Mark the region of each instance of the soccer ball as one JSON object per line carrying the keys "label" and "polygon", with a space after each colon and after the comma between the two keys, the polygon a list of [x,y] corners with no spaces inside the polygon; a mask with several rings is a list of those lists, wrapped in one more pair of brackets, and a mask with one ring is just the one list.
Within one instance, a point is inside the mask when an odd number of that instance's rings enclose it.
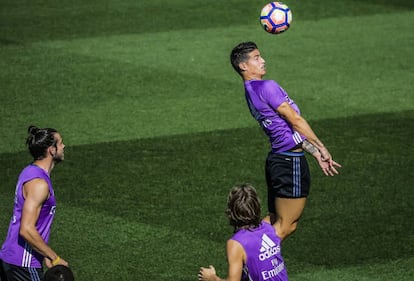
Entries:
{"label": "soccer ball", "polygon": [[290,26],[292,19],[292,14],[290,8],[285,4],[281,2],[271,2],[262,7],[260,18],[260,22],[266,32],[273,34],[279,34],[287,30]]}

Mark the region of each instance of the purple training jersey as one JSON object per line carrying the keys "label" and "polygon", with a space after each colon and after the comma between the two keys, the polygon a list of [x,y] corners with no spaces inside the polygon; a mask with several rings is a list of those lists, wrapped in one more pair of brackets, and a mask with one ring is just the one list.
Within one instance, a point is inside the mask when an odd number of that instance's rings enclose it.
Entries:
{"label": "purple training jersey", "polygon": [[244,82],[246,100],[250,111],[252,115],[259,123],[268,137],[271,145],[272,151],[276,153],[286,151],[292,149],[305,140],[306,138],[293,130],[292,126],[275,110],[284,102],[287,102],[299,115],[300,113],[299,108],[283,89],[274,80],[250,80]]}
{"label": "purple training jersey", "polygon": [[20,173],[16,187],[13,214],[6,239],[2,246],[0,253],[0,259],[7,263],[18,266],[24,267],[41,268],[44,257],[33,249],[19,234],[22,211],[25,199],[23,195],[23,185],[28,182],[37,178],[43,179],[48,183],[50,196],[42,205],[36,227],[37,230],[45,242],[48,243],[50,234],[51,227],[55,212],[56,204],[53,188],[48,173],[34,164],[29,165]]}
{"label": "purple training jersey", "polygon": [[287,281],[288,279],[286,268],[281,253],[281,240],[275,233],[275,229],[269,223],[263,222],[257,228],[248,230],[242,229],[235,233],[231,239],[236,241],[241,244],[247,256],[243,271],[244,276],[247,280],[262,281]]}

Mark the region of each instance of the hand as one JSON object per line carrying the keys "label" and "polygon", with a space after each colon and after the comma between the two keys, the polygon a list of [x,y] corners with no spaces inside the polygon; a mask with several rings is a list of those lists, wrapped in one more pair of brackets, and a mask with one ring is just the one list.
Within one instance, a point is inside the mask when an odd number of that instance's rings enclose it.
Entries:
{"label": "hand", "polygon": [[342,167],[340,164],[332,160],[332,159],[329,161],[324,160],[322,156],[316,158],[318,162],[319,165],[326,176],[333,176],[339,174],[339,173],[336,168],[338,168]]}
{"label": "hand", "polygon": [[201,281],[213,281],[215,280],[217,276],[216,277],[216,272],[215,268],[211,265],[207,268],[201,267],[198,276],[198,280]]}

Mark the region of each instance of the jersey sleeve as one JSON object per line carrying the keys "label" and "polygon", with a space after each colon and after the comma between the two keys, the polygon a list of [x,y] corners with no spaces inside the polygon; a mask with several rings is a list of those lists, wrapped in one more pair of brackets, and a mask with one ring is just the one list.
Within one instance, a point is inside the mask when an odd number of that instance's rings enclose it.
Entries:
{"label": "jersey sleeve", "polygon": [[275,81],[271,80],[267,80],[266,83],[263,84],[262,95],[265,101],[275,110],[284,102],[286,102],[286,95],[284,91],[282,89]]}

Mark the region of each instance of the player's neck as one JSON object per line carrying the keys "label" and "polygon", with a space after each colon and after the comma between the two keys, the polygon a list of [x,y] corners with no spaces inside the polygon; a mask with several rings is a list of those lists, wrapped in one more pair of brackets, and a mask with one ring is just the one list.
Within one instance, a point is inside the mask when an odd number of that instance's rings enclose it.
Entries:
{"label": "player's neck", "polygon": [[42,169],[49,175],[53,169],[55,164],[53,160],[47,159],[42,159],[40,160],[35,160],[33,163],[33,165],[35,165]]}
{"label": "player's neck", "polygon": [[263,76],[262,74],[258,73],[244,73],[243,78],[244,81],[255,80],[262,80]]}
{"label": "player's neck", "polygon": [[244,79],[244,81],[257,80],[262,80],[262,76],[246,76],[242,79]]}

